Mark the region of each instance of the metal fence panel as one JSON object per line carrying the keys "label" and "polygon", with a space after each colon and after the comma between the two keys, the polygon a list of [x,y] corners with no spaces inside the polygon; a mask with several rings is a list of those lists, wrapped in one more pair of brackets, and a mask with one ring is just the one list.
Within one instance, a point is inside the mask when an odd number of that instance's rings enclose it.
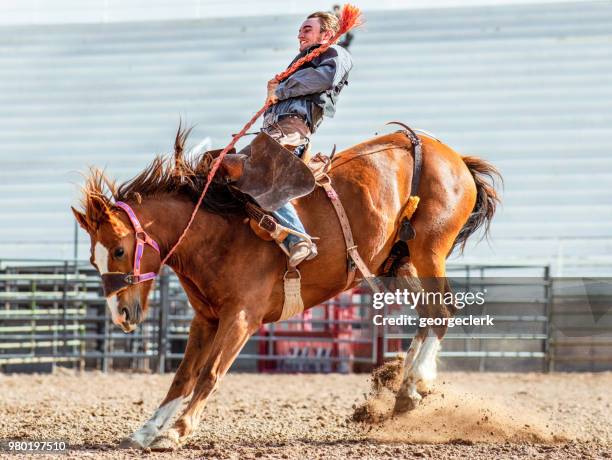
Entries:
{"label": "metal fence panel", "polygon": [[[182,358],[193,313],[177,277],[165,267],[152,293],[148,317],[133,334],[124,334],[112,324],[100,287],[99,275],[86,263],[37,261],[0,261],[0,369],[6,371],[49,370],[58,363],[103,370],[129,368],[163,372],[175,369]],[[448,271],[452,279],[461,278],[468,289],[485,286],[501,294],[487,304],[485,312],[493,315],[501,327],[494,330],[476,329],[450,331],[446,336],[442,353],[447,368],[482,370],[526,369],[559,370],[599,370],[612,368],[612,326],[609,313],[612,303],[612,290],[583,278],[552,280],[547,266],[452,266]],[[265,326],[252,338],[239,356],[234,368],[264,372],[334,372],[367,371],[374,365],[407,349],[415,329],[372,325],[372,298],[366,290],[356,290],[345,293],[290,320]],[[402,314],[402,309],[390,306],[384,311],[387,316]]]}

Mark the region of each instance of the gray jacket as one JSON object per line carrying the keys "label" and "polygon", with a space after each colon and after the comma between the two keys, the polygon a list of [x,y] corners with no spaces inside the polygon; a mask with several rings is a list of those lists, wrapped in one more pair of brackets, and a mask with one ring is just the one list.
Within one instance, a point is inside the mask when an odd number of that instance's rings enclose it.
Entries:
{"label": "gray jacket", "polygon": [[[276,92],[279,101],[265,112],[264,119],[264,128],[275,122],[280,116],[292,114],[305,117],[312,132],[320,125],[323,116],[333,117],[337,99],[341,90],[347,83],[347,77],[353,65],[349,52],[340,46],[333,45],[322,54],[303,66],[289,77],[278,85]],[[316,45],[298,54],[291,64],[320,45]]]}

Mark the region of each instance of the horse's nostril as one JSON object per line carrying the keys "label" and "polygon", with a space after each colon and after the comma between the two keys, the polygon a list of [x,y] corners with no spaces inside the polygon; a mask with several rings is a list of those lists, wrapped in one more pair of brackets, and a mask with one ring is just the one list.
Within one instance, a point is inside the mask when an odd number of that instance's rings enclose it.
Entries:
{"label": "horse's nostril", "polygon": [[122,308],[122,313],[123,313],[125,317],[125,321],[128,322],[129,322],[130,318],[128,310],[125,307],[123,310]]}

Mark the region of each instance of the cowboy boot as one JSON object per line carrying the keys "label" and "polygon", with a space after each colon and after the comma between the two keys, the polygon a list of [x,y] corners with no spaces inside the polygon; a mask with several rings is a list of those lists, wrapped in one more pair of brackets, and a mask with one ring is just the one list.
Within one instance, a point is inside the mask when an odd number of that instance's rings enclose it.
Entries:
{"label": "cowboy boot", "polygon": [[290,248],[289,267],[295,267],[305,260],[310,260],[317,256],[318,253],[316,245],[314,242],[310,243],[306,241],[300,241],[294,245]]}

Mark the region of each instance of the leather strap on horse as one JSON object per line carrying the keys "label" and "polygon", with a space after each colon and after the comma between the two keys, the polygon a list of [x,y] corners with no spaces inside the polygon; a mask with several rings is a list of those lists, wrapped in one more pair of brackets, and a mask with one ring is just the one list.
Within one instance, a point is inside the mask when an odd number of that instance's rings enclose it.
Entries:
{"label": "leather strap on horse", "polygon": [[354,242],[349,220],[344,208],[337,194],[333,188],[329,176],[325,175],[317,184],[323,187],[335,210],[343,233],[347,250],[348,267],[347,280],[344,290],[348,289],[354,281],[356,268],[360,271],[373,292],[380,292],[380,290],[373,280],[374,276],[367,267],[360,255]]}
{"label": "leather strap on horse", "polygon": [[[410,196],[400,215],[408,213],[401,223],[399,233],[400,239],[404,242],[414,238],[416,233],[410,222],[410,218],[416,209],[419,201],[418,192],[422,170],[422,144],[416,133],[404,123],[393,121],[386,125],[396,124],[403,128],[402,133],[406,135],[412,144],[414,157]],[[332,189],[330,177],[324,174],[322,180],[318,178],[317,184],[324,188],[334,207],[341,225],[347,247],[347,254],[360,271],[374,292],[379,292],[378,287],[371,281],[373,276],[361,258],[354,243],[348,219],[336,192]],[[355,267],[349,267],[346,289],[353,283],[355,275]],[[392,253],[386,262],[384,271],[388,272],[388,267],[394,263],[394,258]],[[378,150],[367,154],[377,153],[382,150]],[[335,163],[336,167],[344,163]]]}
{"label": "leather strap on horse", "polygon": [[403,123],[395,121],[392,121],[385,124],[390,125],[394,124],[402,127],[403,129],[401,132],[407,136],[411,142],[414,154],[413,171],[411,186],[411,196],[417,196],[420,183],[422,168],[422,144],[418,136],[410,127]]}
{"label": "leather strap on horse", "polygon": [[411,143],[414,157],[411,185],[410,196],[400,213],[402,217],[398,234],[400,240],[405,242],[415,238],[416,232],[410,221],[419,203],[418,190],[422,173],[422,166],[423,162],[422,155],[422,144],[420,139],[414,131],[404,123],[394,121],[386,123],[388,125],[393,124],[401,126],[404,130],[398,131],[407,136]]}
{"label": "leather strap on horse", "polygon": [[249,218],[254,220],[257,224],[261,228],[271,234],[275,233],[277,229],[277,224],[275,220],[269,215],[264,212],[257,206],[252,203],[248,202],[245,205],[245,209]]}
{"label": "leather strap on horse", "polygon": [[418,196],[418,190],[420,183],[421,174],[422,166],[422,145],[420,140],[416,134],[409,128],[405,133],[411,141],[413,146],[414,156],[413,174],[412,178],[411,189],[411,196]]}

